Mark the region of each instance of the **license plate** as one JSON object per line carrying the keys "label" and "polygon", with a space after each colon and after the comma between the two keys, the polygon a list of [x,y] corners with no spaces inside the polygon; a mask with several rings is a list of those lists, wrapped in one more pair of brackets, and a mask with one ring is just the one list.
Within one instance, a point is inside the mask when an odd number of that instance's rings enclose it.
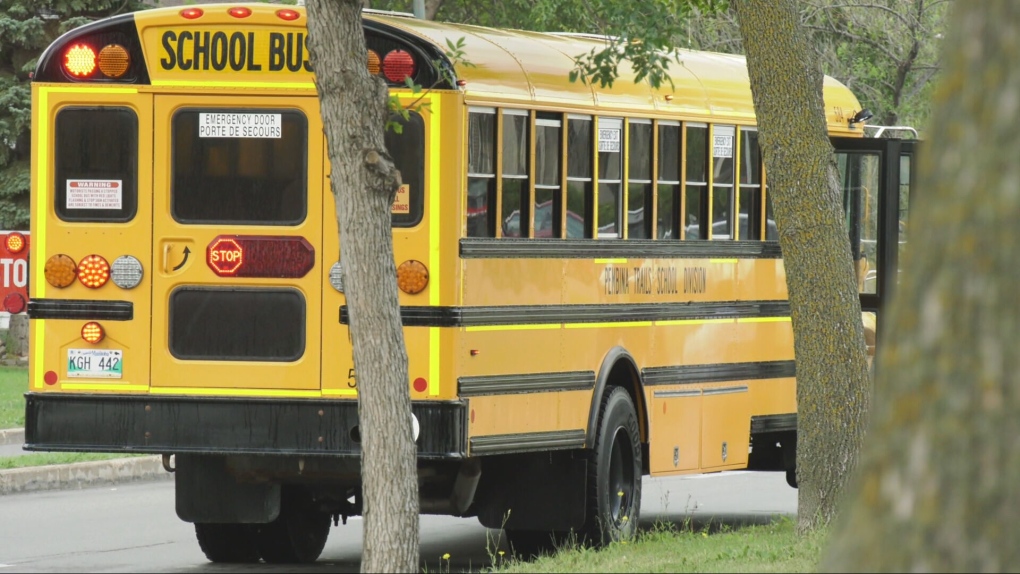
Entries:
{"label": "license plate", "polygon": [[123,356],[122,350],[100,349],[68,349],[68,378],[122,378]]}

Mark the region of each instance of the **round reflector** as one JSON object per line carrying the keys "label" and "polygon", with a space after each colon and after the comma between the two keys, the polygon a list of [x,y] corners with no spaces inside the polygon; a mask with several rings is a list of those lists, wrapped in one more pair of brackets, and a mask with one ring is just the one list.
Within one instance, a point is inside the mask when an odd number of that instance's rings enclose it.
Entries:
{"label": "round reflector", "polygon": [[228,10],[228,14],[236,18],[245,18],[251,15],[252,11],[248,8],[244,7],[233,7]]}
{"label": "round reflector", "polygon": [[65,54],[65,68],[67,72],[76,77],[85,77],[91,75],[96,67],[96,53],[91,47],[83,44],[77,44],[70,47]]}
{"label": "round reflector", "polygon": [[406,293],[411,295],[419,293],[424,290],[428,283],[428,272],[425,266],[421,262],[414,260],[409,260],[402,263],[397,269],[397,277],[398,287]]}
{"label": "round reflector", "polygon": [[204,14],[203,10],[199,8],[187,8],[179,12],[181,16],[186,19],[196,19],[200,17]]}
{"label": "round reflector", "polygon": [[126,289],[131,289],[140,284],[143,276],[143,268],[141,262],[135,257],[128,255],[124,255],[116,259],[111,266],[111,279],[117,286]]}
{"label": "round reflector", "polygon": [[417,392],[421,393],[426,391],[428,388],[428,384],[426,379],[419,377],[413,381],[413,389]]}
{"label": "round reflector", "polygon": [[82,326],[81,333],[82,339],[91,344],[96,344],[102,341],[105,337],[105,330],[98,322],[92,321]]}
{"label": "round reflector", "polygon": [[76,277],[76,265],[73,259],[66,255],[58,254],[49,258],[45,264],[44,271],[44,275],[48,283],[53,286],[59,288],[63,288],[68,286],[73,283]]}
{"label": "round reflector", "polygon": [[381,60],[378,54],[373,50],[367,50],[367,64],[370,75],[378,75],[381,69]]}
{"label": "round reflector", "polygon": [[26,246],[25,236],[18,232],[14,232],[9,234],[6,240],[6,247],[8,251],[13,254],[21,252]]}
{"label": "round reflector", "polygon": [[98,255],[89,255],[82,259],[78,267],[78,280],[85,286],[91,288],[99,288],[106,284],[110,277],[110,267],[108,262],[102,257]]}
{"label": "round reflector", "polygon": [[3,299],[3,308],[9,313],[14,314],[18,314],[24,311],[26,306],[25,298],[19,293],[10,293]]}
{"label": "round reflector", "polygon": [[390,82],[397,83],[403,83],[405,79],[412,76],[415,70],[415,63],[413,58],[410,53],[398,49],[390,52],[386,55],[383,61],[383,71],[384,75]]}
{"label": "round reflector", "polygon": [[287,21],[292,21],[297,19],[300,17],[300,13],[294,10],[288,9],[281,9],[276,12],[277,17]]}
{"label": "round reflector", "polygon": [[126,48],[123,46],[115,44],[109,44],[100,50],[98,57],[98,66],[101,72],[108,77],[113,78],[119,78],[126,73],[130,65],[130,57]]}
{"label": "round reflector", "polygon": [[329,281],[332,287],[339,292],[344,293],[343,277],[342,266],[340,262],[336,262],[331,266],[329,273]]}

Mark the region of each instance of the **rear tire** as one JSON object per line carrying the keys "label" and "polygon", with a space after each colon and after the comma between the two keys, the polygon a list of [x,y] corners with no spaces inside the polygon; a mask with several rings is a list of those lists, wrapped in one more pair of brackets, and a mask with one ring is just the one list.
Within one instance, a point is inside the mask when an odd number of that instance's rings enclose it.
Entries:
{"label": "rear tire", "polygon": [[588,466],[586,522],[582,532],[586,542],[595,546],[603,546],[615,541],[632,539],[637,531],[640,509],[642,470],[640,432],[635,407],[628,392],[620,387],[614,387],[604,397],[600,411],[598,433]]}
{"label": "rear tire", "polygon": [[252,525],[242,524],[229,524],[195,523],[196,537],[203,552],[209,561],[216,563],[258,563],[260,556],[255,544],[255,533]]}
{"label": "rear tire", "polygon": [[306,491],[299,489],[285,488],[281,502],[281,510],[277,520],[257,527],[255,539],[259,554],[266,563],[275,564],[311,563],[316,561],[325,546],[331,524],[330,515],[317,509],[311,497]]}

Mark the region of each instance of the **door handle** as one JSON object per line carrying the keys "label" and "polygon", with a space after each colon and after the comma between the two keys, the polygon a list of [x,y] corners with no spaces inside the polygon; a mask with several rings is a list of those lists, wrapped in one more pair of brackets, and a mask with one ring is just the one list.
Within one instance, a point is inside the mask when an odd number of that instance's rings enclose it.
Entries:
{"label": "door handle", "polygon": [[169,255],[171,248],[171,243],[164,243],[163,248],[163,252],[162,265],[164,274],[169,274],[170,271],[169,266]]}

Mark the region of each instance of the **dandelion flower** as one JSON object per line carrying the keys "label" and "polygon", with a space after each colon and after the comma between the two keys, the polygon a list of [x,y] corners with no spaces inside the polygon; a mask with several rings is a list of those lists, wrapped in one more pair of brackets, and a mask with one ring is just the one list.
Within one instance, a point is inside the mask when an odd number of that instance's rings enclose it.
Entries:
{"label": "dandelion flower", "polygon": [[449,553],[445,553],[441,558],[444,560],[448,560],[450,559],[450,555]]}

